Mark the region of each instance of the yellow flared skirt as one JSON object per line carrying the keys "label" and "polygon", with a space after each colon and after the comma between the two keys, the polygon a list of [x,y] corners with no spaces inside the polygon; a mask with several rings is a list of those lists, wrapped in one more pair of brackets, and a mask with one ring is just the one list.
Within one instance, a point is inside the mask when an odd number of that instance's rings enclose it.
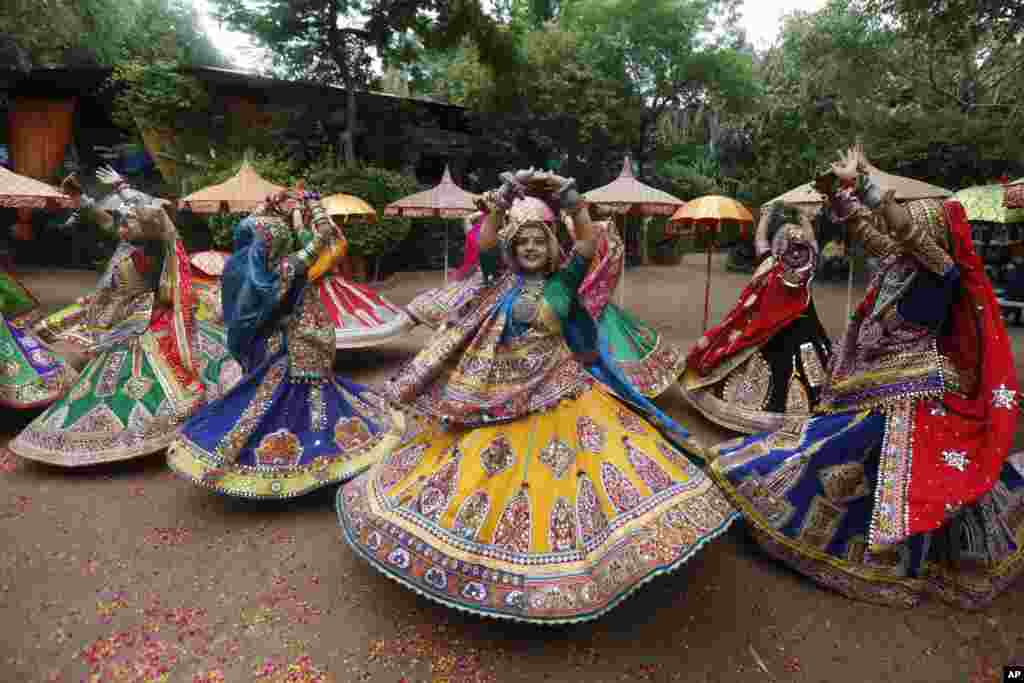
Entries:
{"label": "yellow flared skirt", "polygon": [[[493,426],[448,431],[432,421],[381,462],[338,492],[338,512],[346,539],[361,556],[392,578],[433,599],[456,608],[495,617],[543,623],[580,621],[599,617],[649,579],[678,567],[705,543],[726,529],[737,513],[712,482],[688,456],[637,413],[598,385],[550,410]],[[699,455],[698,445],[688,445]]]}

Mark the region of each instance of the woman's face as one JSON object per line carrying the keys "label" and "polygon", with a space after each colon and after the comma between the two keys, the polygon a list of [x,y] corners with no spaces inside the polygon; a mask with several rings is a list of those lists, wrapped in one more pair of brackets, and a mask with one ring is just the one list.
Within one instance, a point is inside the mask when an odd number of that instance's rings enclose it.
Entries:
{"label": "woman's face", "polygon": [[548,255],[549,241],[546,231],[540,226],[526,226],[521,229],[515,239],[514,252],[519,268],[525,273],[535,273],[544,271],[548,264],[549,253]]}

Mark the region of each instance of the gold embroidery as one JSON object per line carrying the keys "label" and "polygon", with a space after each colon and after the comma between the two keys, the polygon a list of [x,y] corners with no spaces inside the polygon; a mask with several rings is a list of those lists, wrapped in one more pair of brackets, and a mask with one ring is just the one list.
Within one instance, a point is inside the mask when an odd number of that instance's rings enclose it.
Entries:
{"label": "gold embroidery", "polygon": [[722,399],[727,402],[743,408],[757,410],[763,409],[767,403],[770,395],[771,385],[771,369],[768,363],[760,353],[754,353],[741,368],[737,369],[724,384]]}
{"label": "gold embroidery", "polygon": [[789,379],[786,401],[786,413],[806,414],[810,412],[810,398],[796,369],[794,368]]}
{"label": "gold embroidery", "polygon": [[816,496],[812,501],[806,514],[803,524],[797,539],[819,550],[824,550],[832,539],[843,515],[843,509],[822,496]]}
{"label": "gold embroidery", "polygon": [[826,497],[837,503],[841,503],[868,495],[868,486],[865,478],[863,465],[859,463],[845,463],[822,470],[819,475]]}
{"label": "gold embroidery", "polygon": [[824,383],[825,377],[825,371],[822,365],[821,360],[813,343],[811,342],[806,342],[800,345],[800,352],[803,369],[808,382],[811,387],[817,387]]}

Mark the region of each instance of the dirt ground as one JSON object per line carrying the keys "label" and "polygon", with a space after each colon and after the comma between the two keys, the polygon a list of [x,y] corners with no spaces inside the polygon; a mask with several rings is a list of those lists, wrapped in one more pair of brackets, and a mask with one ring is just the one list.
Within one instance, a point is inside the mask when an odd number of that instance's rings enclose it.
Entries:
{"label": "dirt ground", "polygon": [[[292,502],[273,504],[223,499],[171,477],[161,454],[108,466],[66,472],[5,456],[0,461],[0,681],[294,682],[313,681],[447,682],[630,681],[759,682],[1001,681],[1003,665],[1024,658],[1024,583],[1019,582],[982,613],[965,612],[933,601],[911,611],[860,604],[822,589],[764,556],[748,539],[740,523],[674,574],[655,581],[598,622],[566,628],[539,628],[468,617],[429,602],[378,574],[343,545],[333,509],[333,488]],[[639,268],[626,273],[625,302],[630,311],[656,325],[670,339],[688,348],[701,334],[704,300],[703,258],[695,255],[676,268]],[[380,380],[422,345],[427,332],[420,330],[386,347],[344,354],[338,364],[343,373],[365,383]],[[93,287],[96,273],[36,271],[19,274],[49,309],[59,308]],[[708,444],[732,436],[701,419],[672,390],[658,403]],[[815,293],[822,321],[833,336],[841,333],[846,313],[846,287],[821,283]],[[711,318],[715,321],[731,307],[748,276],[726,273],[719,261],[714,267]],[[384,284],[383,294],[399,305],[442,280],[439,273],[404,273]],[[0,437],[5,442],[33,416],[5,412]],[[1024,330],[1010,330],[1018,353],[1024,343]]]}

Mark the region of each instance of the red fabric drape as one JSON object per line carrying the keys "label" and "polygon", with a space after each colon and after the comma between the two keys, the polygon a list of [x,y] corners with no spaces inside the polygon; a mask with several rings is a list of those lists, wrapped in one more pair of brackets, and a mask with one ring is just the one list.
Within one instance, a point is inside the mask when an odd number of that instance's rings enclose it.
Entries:
{"label": "red fabric drape", "polygon": [[759,346],[796,319],[805,311],[810,301],[808,287],[787,287],[781,278],[784,264],[778,263],[762,277],[754,279],[742,292],[737,303],[720,324],[707,331],[701,341],[690,350],[687,359],[687,367],[695,369],[701,376],[710,373],[724,360],[748,348]]}
{"label": "red fabric drape", "polygon": [[72,141],[72,127],[76,98],[69,98],[61,100],[16,97],[9,113],[9,123],[11,134],[11,156],[15,172],[41,180],[50,180],[64,159],[66,147]]}
{"label": "red fabric drape", "polygon": [[953,306],[950,333],[939,340],[941,350],[957,367],[968,390],[966,397],[948,392],[943,399],[944,408],[938,411],[931,402],[919,402],[914,418],[914,440],[910,482],[908,490],[909,532],[915,534],[939,528],[946,518],[947,508],[970,504],[992,489],[999,476],[1013,440],[1018,414],[1016,399],[1019,388],[1010,343],[994,293],[971,240],[971,230],[962,205],[953,199],[943,204],[953,243],[953,257],[960,271],[960,294]]}

